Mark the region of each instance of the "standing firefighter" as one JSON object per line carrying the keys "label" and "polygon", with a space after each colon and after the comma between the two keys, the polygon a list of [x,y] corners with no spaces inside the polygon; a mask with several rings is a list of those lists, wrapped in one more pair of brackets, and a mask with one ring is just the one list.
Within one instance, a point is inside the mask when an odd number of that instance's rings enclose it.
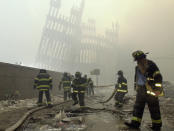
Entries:
{"label": "standing firefighter", "polygon": [[85,92],[87,96],[89,95],[89,91],[88,78],[86,74],[85,74],[83,78],[87,81],[87,85],[85,89]]}
{"label": "standing firefighter", "polygon": [[[80,72],[76,72],[75,74],[75,78],[72,83],[73,90],[73,94],[72,97],[74,101],[74,104],[73,105],[79,104],[77,103],[79,102],[81,108],[83,108],[85,105],[84,99],[85,97],[85,92],[87,84],[87,82],[85,78],[81,77],[81,73]],[[78,94],[78,98],[77,100],[77,96]]]}
{"label": "standing firefighter", "polygon": [[91,78],[89,78],[88,81],[88,94],[90,95],[94,95],[94,87],[93,82]]}
{"label": "standing firefighter", "polygon": [[128,92],[127,87],[127,81],[125,77],[123,75],[123,71],[119,70],[117,74],[118,76],[117,84],[115,86],[116,90],[115,101],[115,106],[121,107],[123,103],[123,99],[126,93]]}
{"label": "standing firefighter", "polygon": [[47,73],[45,69],[40,69],[40,71],[36,78],[35,79],[34,84],[35,82],[34,86],[34,90],[36,87],[39,91],[38,106],[40,106],[44,103],[42,103],[43,93],[45,92],[46,97],[48,106],[51,107],[51,99],[49,90],[52,89],[52,79],[48,73]]}
{"label": "standing firefighter", "polygon": [[59,88],[60,90],[61,86],[62,85],[63,85],[64,93],[64,101],[65,101],[69,98],[70,100],[71,96],[71,79],[70,74],[69,76],[67,72],[66,71],[63,75],[63,77],[60,83]]}
{"label": "standing firefighter", "polygon": [[162,76],[157,66],[153,61],[146,59],[146,54],[141,51],[136,51],[131,55],[133,56],[135,61],[137,61],[137,65],[135,69],[135,88],[137,92],[135,105],[134,106],[133,115],[131,123],[125,122],[125,124],[131,128],[136,128],[137,130],[140,126],[144,110],[146,102],[148,105],[148,107],[151,115],[152,125],[151,129],[156,131],[160,131],[162,124],[161,116],[160,111],[158,96],[162,95],[163,94],[162,83]]}

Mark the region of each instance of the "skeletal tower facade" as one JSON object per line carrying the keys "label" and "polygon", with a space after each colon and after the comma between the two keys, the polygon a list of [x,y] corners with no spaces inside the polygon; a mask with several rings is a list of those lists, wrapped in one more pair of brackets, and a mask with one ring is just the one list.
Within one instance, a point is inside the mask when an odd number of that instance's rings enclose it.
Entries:
{"label": "skeletal tower facade", "polygon": [[90,19],[85,23],[82,22],[83,10],[84,10],[85,2],[86,1],[82,0],[79,7],[72,7],[70,12],[70,16],[66,17],[60,13],[61,4],[61,0],[50,0],[50,7],[49,12],[47,16],[45,26],[44,26],[41,39],[40,44],[36,58],[36,66],[40,68],[44,68],[56,71],[64,72],[65,71],[71,72],[73,73],[78,70],[86,73],[98,67],[101,71],[101,77],[105,80],[114,75],[116,62],[117,59],[116,50],[118,34],[117,25],[115,24],[112,25],[111,29],[107,29],[103,35],[98,35],[96,32],[96,24],[94,19]]}

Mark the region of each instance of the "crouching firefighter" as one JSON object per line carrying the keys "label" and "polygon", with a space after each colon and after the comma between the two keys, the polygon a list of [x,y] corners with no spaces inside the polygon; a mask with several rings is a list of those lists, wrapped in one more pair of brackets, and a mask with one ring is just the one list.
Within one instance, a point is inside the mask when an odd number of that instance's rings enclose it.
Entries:
{"label": "crouching firefighter", "polygon": [[71,99],[71,78],[68,74],[67,72],[64,72],[62,79],[59,86],[60,88],[62,84],[63,85],[64,93],[64,100],[65,102],[68,98]]}
{"label": "crouching firefighter", "polygon": [[135,69],[135,88],[137,92],[135,105],[134,106],[133,115],[131,123],[125,122],[125,124],[131,128],[136,128],[137,130],[140,126],[143,115],[143,114],[146,102],[147,103],[151,117],[152,123],[151,129],[156,131],[160,131],[160,130],[162,126],[162,122],[161,118],[159,102],[158,97],[163,95],[162,82],[162,76],[157,66],[153,61],[146,59],[146,54],[144,52],[140,51],[136,51],[131,55],[133,56],[135,61],[137,61],[137,65]]}
{"label": "crouching firefighter", "polygon": [[115,88],[116,92],[115,99],[115,106],[117,107],[121,107],[123,104],[125,94],[128,92],[127,85],[127,81],[125,77],[123,75],[123,71],[119,70],[117,74],[118,76],[117,84],[115,86],[116,90]]}
{"label": "crouching firefighter", "polygon": [[[87,84],[87,82],[85,78],[81,77],[81,73],[80,72],[76,72],[75,74],[75,78],[72,83],[73,92],[72,97],[73,101],[74,99],[74,104],[72,105],[75,105],[79,103],[81,109],[83,109],[85,106],[85,102],[84,100],[85,96],[85,92]],[[77,97],[78,94],[78,99]]]}
{"label": "crouching firefighter", "polygon": [[40,69],[40,71],[36,78],[35,77],[34,85],[34,89],[36,89],[36,87],[39,91],[38,106],[39,106],[43,105],[42,101],[43,95],[43,93],[45,93],[47,101],[48,106],[50,107],[52,106],[51,103],[51,98],[49,90],[52,89],[52,79],[48,73],[47,73],[45,69]]}

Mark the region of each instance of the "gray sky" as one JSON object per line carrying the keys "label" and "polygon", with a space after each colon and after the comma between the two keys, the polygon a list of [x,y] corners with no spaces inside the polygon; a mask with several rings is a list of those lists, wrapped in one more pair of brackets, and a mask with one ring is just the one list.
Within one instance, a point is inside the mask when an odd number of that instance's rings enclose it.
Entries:
{"label": "gray sky", "polygon": [[[174,74],[173,68],[174,66],[174,43],[174,1],[172,0],[86,0],[86,4],[83,19],[84,23],[88,18],[97,18],[96,22],[98,33],[103,32],[104,28],[111,27],[111,22],[118,22],[120,27],[119,34],[119,48],[122,50],[119,53],[119,57],[123,59],[120,60],[120,65],[126,65],[133,62],[131,56],[132,51],[139,49],[150,52],[149,57],[154,60],[158,64],[166,79],[174,80],[173,74]],[[49,0],[0,0],[0,37],[1,41],[0,54],[0,61],[5,62],[13,63],[21,61],[26,65],[32,65],[34,61],[40,40],[42,29],[44,25],[46,17],[49,7]],[[62,5],[61,12],[68,15],[70,9],[73,5],[73,3],[78,5],[81,0],[62,0]]]}

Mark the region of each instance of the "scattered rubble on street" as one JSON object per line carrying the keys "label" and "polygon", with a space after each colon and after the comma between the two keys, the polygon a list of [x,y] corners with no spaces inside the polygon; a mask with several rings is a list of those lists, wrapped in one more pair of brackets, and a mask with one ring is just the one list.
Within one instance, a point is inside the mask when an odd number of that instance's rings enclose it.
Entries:
{"label": "scattered rubble on street", "polygon": [[[74,106],[68,104],[66,108],[59,107],[59,106],[48,109],[42,112],[38,112],[31,116],[22,129],[26,131],[32,131],[30,130],[37,131],[94,131],[98,130],[103,131],[115,131],[126,130],[124,124],[123,124],[125,120],[130,120],[132,115],[133,106],[135,101],[135,96],[132,96],[129,94],[125,96],[125,105],[121,108],[114,108],[114,99],[105,104],[101,104],[100,101],[107,99],[112,92],[114,87],[108,87],[106,88],[102,87],[100,88],[96,88],[95,91],[97,95],[91,96],[86,97],[86,110],[81,111],[78,105]],[[4,119],[10,116],[12,122],[14,121],[14,117],[22,117],[22,115],[17,115],[23,112],[24,113],[30,109],[36,106],[37,99],[26,99],[24,100],[10,100],[0,101],[0,123],[3,123],[4,125],[0,127],[0,129],[4,129],[5,125]],[[161,112],[163,120],[163,126],[162,131],[169,131],[174,129],[174,118],[170,115],[174,113],[174,102],[173,98],[168,94],[164,97],[160,97]],[[151,123],[151,119],[149,113],[148,108],[146,105],[142,123],[141,131],[145,131],[149,130],[148,127]],[[54,96],[52,99],[54,103],[63,102],[62,96]],[[165,91],[171,90],[173,86],[166,83]],[[13,115],[15,111],[16,115]]]}

